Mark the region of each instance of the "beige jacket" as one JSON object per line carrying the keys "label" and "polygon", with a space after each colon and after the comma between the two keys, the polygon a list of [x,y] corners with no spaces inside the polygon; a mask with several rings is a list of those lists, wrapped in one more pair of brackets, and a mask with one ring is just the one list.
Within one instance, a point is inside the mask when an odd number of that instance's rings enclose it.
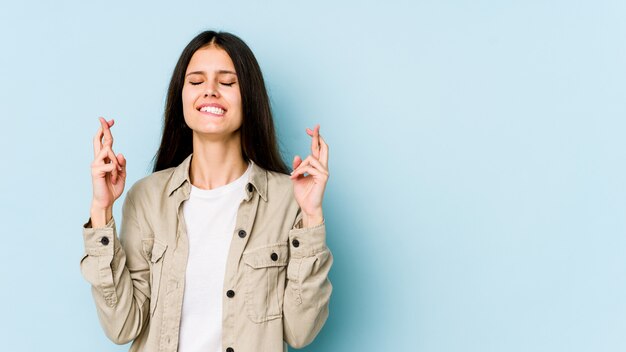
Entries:
{"label": "beige jacket", "polygon": [[[245,198],[240,205],[227,261],[224,282],[222,347],[224,352],[271,352],[288,350],[285,342],[297,349],[309,344],[319,332],[328,317],[328,306],[332,288],[327,276],[333,260],[325,241],[325,223],[309,228],[301,228],[302,214],[293,194],[292,182],[287,175],[266,170],[253,163]],[[91,284],[100,322],[107,336],[118,345],[133,341],[130,351],[163,352],[177,352],[188,248],[188,242],[181,204],[190,196],[189,168],[192,154],[178,166],[156,172],[138,181],[128,190],[122,209],[123,215],[119,240],[114,218],[103,228],[91,229],[91,220],[83,225],[85,253],[80,263],[82,275]]]}

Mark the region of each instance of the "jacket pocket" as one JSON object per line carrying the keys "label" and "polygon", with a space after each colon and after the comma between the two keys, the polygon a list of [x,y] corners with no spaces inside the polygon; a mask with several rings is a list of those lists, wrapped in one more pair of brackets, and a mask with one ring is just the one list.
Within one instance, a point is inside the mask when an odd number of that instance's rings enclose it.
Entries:
{"label": "jacket pocket", "polygon": [[259,323],[275,319],[282,317],[283,307],[283,302],[286,280],[286,268],[288,261],[288,248],[287,243],[279,243],[246,251],[243,255],[243,260],[245,264],[244,280],[245,290],[245,303],[248,316],[253,322]]}
{"label": "jacket pocket", "polygon": [[163,259],[168,245],[156,239],[146,239],[142,242],[144,253],[150,264],[150,316],[153,317],[157,304],[158,298],[160,294],[160,284],[162,275],[163,263]]}

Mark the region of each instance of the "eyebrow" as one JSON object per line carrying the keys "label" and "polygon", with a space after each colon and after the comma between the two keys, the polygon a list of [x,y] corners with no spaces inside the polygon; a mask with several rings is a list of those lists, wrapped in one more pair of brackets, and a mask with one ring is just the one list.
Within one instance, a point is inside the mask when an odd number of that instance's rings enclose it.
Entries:
{"label": "eyebrow", "polygon": [[[220,74],[232,74],[236,75],[236,72],[228,70],[218,70],[217,73]],[[193,74],[203,74],[204,76],[205,72],[203,71],[194,71],[185,75],[185,77],[186,77]]]}

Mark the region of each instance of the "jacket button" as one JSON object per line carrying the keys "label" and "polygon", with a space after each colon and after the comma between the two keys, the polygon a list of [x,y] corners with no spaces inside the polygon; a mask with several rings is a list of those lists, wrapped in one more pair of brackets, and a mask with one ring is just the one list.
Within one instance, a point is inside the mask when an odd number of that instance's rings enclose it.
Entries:
{"label": "jacket button", "polygon": [[226,350],[226,352],[234,352],[234,349],[232,347],[228,347]]}
{"label": "jacket button", "polygon": [[292,243],[293,247],[297,248],[298,246],[299,248],[299,244],[300,244],[298,240],[297,239],[293,239],[295,240],[292,240]]}
{"label": "jacket button", "polygon": [[246,235],[246,231],[244,230],[239,230],[238,234],[240,238],[245,238]]}
{"label": "jacket button", "polygon": [[278,259],[278,255],[276,253],[272,253],[270,257],[272,261],[277,261]]}
{"label": "jacket button", "polygon": [[106,237],[102,237],[100,241],[101,243],[101,244],[105,245],[105,246],[109,244],[109,239]]}
{"label": "jacket button", "polygon": [[247,188],[249,192],[252,192],[253,190],[253,185],[250,183],[248,183]]}
{"label": "jacket button", "polygon": [[235,296],[235,292],[232,290],[228,290],[226,294],[227,294],[227,297],[232,298]]}

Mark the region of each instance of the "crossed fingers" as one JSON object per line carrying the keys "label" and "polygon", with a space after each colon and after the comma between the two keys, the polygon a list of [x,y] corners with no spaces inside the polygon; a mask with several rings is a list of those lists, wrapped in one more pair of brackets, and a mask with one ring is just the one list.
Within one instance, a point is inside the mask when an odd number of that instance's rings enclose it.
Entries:
{"label": "crossed fingers", "polygon": [[107,121],[103,118],[99,116],[99,120],[102,126],[98,130],[93,139],[94,157],[94,165],[101,165],[113,163],[115,166],[111,174],[113,184],[117,181],[118,172],[122,171],[122,167],[120,166],[119,162],[112,149],[113,141],[113,137],[109,128],[114,125],[114,120]]}
{"label": "crossed fingers", "polygon": [[320,126],[318,123],[313,130],[307,128],[306,131],[312,137],[311,142],[311,153],[308,157],[301,161],[299,161],[299,156],[295,156],[294,164],[295,168],[292,173],[292,178],[308,173],[312,175],[318,175],[323,174],[326,178],[328,175],[328,158],[329,150],[328,146],[323,138],[319,133]]}

